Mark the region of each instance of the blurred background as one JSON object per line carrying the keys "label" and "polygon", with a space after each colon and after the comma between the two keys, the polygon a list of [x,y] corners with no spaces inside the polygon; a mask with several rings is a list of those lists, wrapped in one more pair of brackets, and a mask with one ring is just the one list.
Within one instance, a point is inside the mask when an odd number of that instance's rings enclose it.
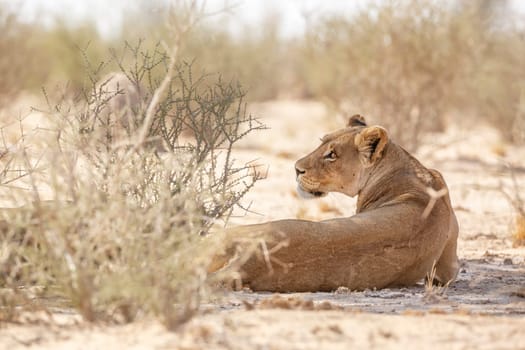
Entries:
{"label": "blurred background", "polygon": [[[285,99],[321,101],[328,109],[327,119],[357,113],[365,114],[369,119],[387,126],[398,141],[411,150],[418,148],[422,133],[440,131],[450,124],[487,123],[495,127],[509,143],[523,143],[525,138],[525,3],[518,0],[427,1],[422,0],[376,1],[322,1],[318,0],[270,1],[255,0],[239,1],[208,0],[202,3],[206,16],[186,34],[179,54],[182,60],[193,61],[197,71],[220,74],[226,79],[239,81],[251,102]],[[171,33],[168,23],[176,23],[180,2],[164,0],[107,1],[39,0],[1,0],[0,6],[0,108],[5,109],[29,95],[42,97],[43,86],[51,94],[67,83],[67,93],[75,94],[88,84],[86,65],[101,65],[100,74],[118,70],[116,57],[124,50],[125,41],[134,45],[141,39],[143,47],[151,47],[160,42],[170,45]]]}

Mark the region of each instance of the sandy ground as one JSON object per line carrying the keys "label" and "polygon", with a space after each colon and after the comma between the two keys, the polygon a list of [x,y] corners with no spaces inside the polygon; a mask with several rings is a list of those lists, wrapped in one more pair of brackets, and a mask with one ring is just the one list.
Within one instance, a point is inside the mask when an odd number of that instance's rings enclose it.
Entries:
{"label": "sandy ground", "polygon": [[[444,134],[429,135],[417,155],[424,165],[441,170],[449,186],[453,204],[460,224],[459,251],[461,269],[457,281],[446,289],[426,290],[422,283],[410,288],[351,292],[342,288],[332,293],[302,293],[275,295],[267,293],[229,292],[217,301],[204,305],[203,313],[175,332],[168,332],[155,320],[146,320],[123,326],[87,325],[73,313],[56,313],[53,322],[25,322],[19,325],[9,324],[0,328],[0,348],[92,349],[97,348],[132,349],[319,349],[378,348],[525,349],[525,247],[513,247],[511,237],[515,214],[500,188],[511,194],[518,190],[525,197],[525,148],[506,145],[494,130],[480,125],[472,126],[459,121]],[[317,146],[323,134],[336,128],[344,121],[326,117],[322,105],[314,102],[283,101],[254,105],[251,110],[271,128],[244,140],[236,155],[238,161],[258,164],[266,176],[245,199],[251,204],[249,213],[239,211],[229,224],[254,223],[283,218],[303,218],[315,220],[351,215],[355,210],[355,200],[334,193],[322,199],[305,201],[295,195],[294,162]],[[520,187],[514,189],[507,164],[512,164]]]}

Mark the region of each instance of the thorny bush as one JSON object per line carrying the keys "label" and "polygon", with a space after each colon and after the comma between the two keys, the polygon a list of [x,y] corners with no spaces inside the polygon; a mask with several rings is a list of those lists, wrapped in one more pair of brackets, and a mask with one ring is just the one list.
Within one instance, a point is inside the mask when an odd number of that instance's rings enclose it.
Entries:
{"label": "thorny bush", "polygon": [[[234,159],[234,145],[248,134],[265,127],[245,111],[244,91],[235,82],[226,82],[216,75],[194,74],[191,63],[171,64],[169,55],[158,46],[152,51],[143,50],[140,43],[134,47],[126,45],[133,64],[126,66],[124,57],[113,56],[121,68],[120,72],[100,78],[105,65],[88,66],[89,89],[72,102],[62,101],[49,109],[57,124],[55,141],[39,154],[25,153],[26,164],[33,164],[37,158],[46,171],[30,174],[26,184],[31,190],[25,208],[3,211],[4,249],[10,253],[2,262],[2,283],[9,291],[19,293],[26,286],[37,286],[46,295],[51,295],[75,306],[86,320],[130,321],[140,315],[151,313],[161,316],[167,327],[173,328],[190,317],[210,290],[206,267],[211,257],[221,246],[220,240],[209,233],[211,226],[224,224],[258,178],[249,165],[237,165]],[[154,113],[150,124],[145,121],[150,110]],[[152,105],[155,94],[161,97]],[[45,193],[52,201],[43,200]],[[143,130],[147,137],[141,140]]]}

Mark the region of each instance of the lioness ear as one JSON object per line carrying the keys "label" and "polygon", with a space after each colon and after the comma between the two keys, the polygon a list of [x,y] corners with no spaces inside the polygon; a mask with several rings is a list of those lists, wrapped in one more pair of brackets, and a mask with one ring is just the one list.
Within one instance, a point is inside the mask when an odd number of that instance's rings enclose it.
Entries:
{"label": "lioness ear", "polygon": [[367,126],[366,122],[364,117],[358,114],[356,114],[349,118],[349,119],[346,126],[349,127],[363,126]]}
{"label": "lioness ear", "polygon": [[383,128],[378,126],[365,127],[361,132],[357,134],[354,140],[356,146],[358,150],[361,163],[366,167],[370,166],[381,157],[384,149],[389,139],[387,131]]}

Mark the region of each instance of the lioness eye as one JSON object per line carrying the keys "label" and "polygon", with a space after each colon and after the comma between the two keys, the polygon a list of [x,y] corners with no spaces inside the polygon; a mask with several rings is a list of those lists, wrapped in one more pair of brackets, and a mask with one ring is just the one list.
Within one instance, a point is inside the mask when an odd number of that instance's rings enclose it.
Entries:
{"label": "lioness eye", "polygon": [[328,152],[324,155],[324,157],[325,159],[330,160],[335,160],[337,156],[336,157],[336,153],[332,150]]}

